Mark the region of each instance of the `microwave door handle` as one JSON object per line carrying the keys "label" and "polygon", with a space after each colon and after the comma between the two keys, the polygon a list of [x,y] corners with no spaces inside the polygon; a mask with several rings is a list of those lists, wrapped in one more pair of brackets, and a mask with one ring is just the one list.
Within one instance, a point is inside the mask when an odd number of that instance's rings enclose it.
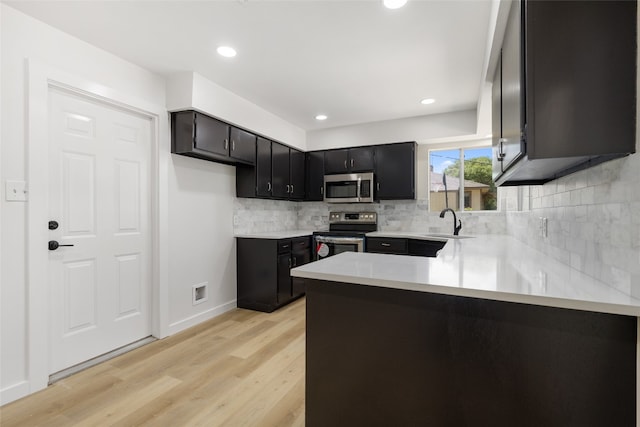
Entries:
{"label": "microwave door handle", "polygon": [[361,185],[362,183],[360,175],[357,179],[357,200],[360,201],[361,201]]}

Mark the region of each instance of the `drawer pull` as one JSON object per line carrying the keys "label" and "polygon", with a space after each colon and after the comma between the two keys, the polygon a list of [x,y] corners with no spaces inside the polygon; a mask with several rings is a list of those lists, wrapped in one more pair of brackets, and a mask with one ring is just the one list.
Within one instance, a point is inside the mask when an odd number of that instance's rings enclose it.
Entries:
{"label": "drawer pull", "polygon": [[381,242],[380,245],[386,247],[390,247],[391,245],[392,244],[388,243]]}

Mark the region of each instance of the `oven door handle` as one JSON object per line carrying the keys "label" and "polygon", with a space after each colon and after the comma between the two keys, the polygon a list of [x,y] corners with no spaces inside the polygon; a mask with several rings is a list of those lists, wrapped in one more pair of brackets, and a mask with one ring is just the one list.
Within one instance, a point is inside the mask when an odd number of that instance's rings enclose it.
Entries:
{"label": "oven door handle", "polygon": [[322,243],[340,243],[353,244],[357,244],[364,241],[364,238],[360,237],[344,237],[322,236],[315,236],[315,241]]}

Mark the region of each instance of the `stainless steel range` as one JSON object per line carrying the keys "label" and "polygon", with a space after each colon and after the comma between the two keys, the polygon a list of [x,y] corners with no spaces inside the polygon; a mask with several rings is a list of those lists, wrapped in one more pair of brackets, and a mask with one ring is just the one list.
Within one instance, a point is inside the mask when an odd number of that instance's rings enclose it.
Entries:
{"label": "stainless steel range", "polygon": [[314,259],[317,260],[344,252],[363,252],[365,249],[365,234],[377,230],[377,214],[374,212],[330,212],[329,221],[330,227],[329,231],[319,232],[314,232]]}

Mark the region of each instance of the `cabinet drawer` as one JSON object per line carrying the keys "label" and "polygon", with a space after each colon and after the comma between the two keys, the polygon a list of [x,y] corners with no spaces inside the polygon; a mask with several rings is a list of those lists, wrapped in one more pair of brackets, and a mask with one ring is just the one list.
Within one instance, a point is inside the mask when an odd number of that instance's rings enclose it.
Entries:
{"label": "cabinet drawer", "polygon": [[310,236],[304,236],[306,237],[301,237],[292,239],[291,241],[292,247],[292,251],[301,251],[310,248],[310,240],[311,240]]}
{"label": "cabinet drawer", "polygon": [[278,254],[289,252],[292,250],[291,240],[287,239],[288,240],[282,240],[278,241],[277,246],[277,250]]}
{"label": "cabinet drawer", "polygon": [[408,246],[407,239],[391,238],[367,238],[366,243],[366,252],[378,253],[401,254],[408,254]]}

